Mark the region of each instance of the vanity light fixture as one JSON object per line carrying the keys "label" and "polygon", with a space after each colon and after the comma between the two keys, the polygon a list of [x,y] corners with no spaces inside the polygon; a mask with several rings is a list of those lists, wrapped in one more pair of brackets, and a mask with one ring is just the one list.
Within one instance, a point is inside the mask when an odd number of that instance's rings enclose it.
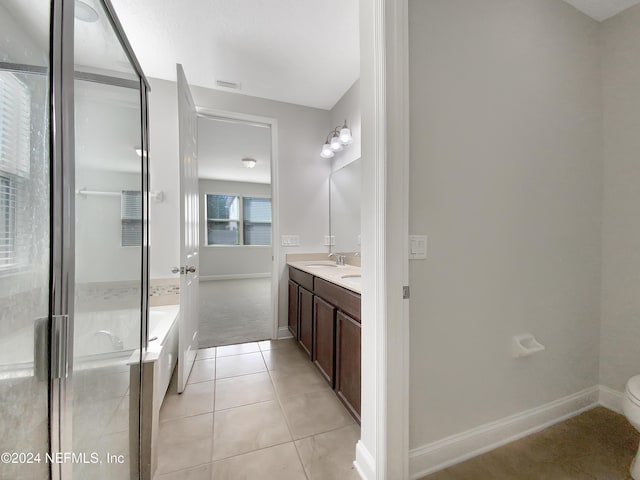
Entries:
{"label": "vanity light fixture", "polygon": [[255,159],[251,158],[243,158],[241,161],[245,167],[250,169],[255,167],[255,166],[257,162]]}
{"label": "vanity light fixture", "polygon": [[346,119],[343,126],[336,126],[329,134],[322,148],[320,156],[327,159],[335,157],[335,153],[342,151],[344,147],[350,145],[353,141],[350,129],[348,127]]}

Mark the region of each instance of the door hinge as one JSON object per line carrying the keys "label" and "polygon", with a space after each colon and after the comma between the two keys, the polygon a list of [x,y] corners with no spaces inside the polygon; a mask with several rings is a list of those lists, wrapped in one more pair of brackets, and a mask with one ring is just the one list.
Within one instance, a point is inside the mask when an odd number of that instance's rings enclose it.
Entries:
{"label": "door hinge", "polygon": [[408,286],[403,286],[403,299],[409,299],[410,297],[410,287]]}
{"label": "door hinge", "polygon": [[60,379],[67,378],[68,374],[68,362],[70,346],[69,345],[69,315],[52,315],[51,338],[51,379]]}

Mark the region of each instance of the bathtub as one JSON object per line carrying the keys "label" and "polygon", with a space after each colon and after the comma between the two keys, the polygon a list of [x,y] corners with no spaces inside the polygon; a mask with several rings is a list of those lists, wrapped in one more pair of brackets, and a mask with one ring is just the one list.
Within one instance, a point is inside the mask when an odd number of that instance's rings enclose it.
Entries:
{"label": "bathtub", "polygon": [[[121,363],[125,364],[138,361],[140,342],[140,311],[136,309],[121,309],[90,312],[76,312],[74,323],[74,370],[82,370]],[[176,306],[152,307],[149,313],[149,350],[157,355],[162,368],[160,374],[167,386],[177,359],[177,337],[176,318],[180,307]],[[4,336],[0,342],[0,379],[29,377],[34,375],[34,326],[30,325],[15,331],[10,335]]]}

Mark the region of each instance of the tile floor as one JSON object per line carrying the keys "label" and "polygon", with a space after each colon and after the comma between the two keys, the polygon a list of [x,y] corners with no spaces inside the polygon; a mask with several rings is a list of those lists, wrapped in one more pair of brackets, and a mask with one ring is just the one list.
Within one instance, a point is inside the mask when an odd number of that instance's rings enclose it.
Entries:
{"label": "tile floor", "polygon": [[353,467],[356,443],[359,438],[359,428],[314,367],[292,339],[251,343],[203,349],[199,352],[185,392],[181,395],[176,395],[174,379],[161,410],[158,467],[155,480],[240,480],[245,479],[280,480],[354,480],[359,478]]}
{"label": "tile floor", "polygon": [[610,411],[601,406],[566,421],[482,455],[423,478],[422,480],[630,480],[629,467],[637,450],[639,435],[623,416]]}

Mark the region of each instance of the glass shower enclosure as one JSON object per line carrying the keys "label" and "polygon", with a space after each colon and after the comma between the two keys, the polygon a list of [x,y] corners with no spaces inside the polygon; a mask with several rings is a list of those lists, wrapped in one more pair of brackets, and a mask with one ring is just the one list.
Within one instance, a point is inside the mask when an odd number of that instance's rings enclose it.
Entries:
{"label": "glass shower enclosure", "polygon": [[148,84],[108,0],[3,0],[0,4],[0,454],[0,479],[140,479],[140,367],[147,343],[148,237],[148,153],[147,112]]}

